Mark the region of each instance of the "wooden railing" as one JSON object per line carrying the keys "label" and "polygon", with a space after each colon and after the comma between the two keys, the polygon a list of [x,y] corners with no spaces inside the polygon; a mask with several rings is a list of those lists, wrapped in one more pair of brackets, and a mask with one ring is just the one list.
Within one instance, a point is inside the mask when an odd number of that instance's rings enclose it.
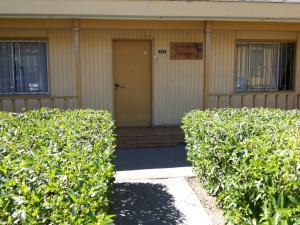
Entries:
{"label": "wooden railing", "polygon": [[227,108],[227,107],[231,108],[254,107],[274,108],[289,109],[300,109],[300,93],[292,92],[249,92],[245,93],[221,94],[210,94],[207,96],[208,108]]}
{"label": "wooden railing", "polygon": [[14,96],[0,96],[0,111],[7,111],[16,112],[30,109],[34,109],[43,107],[56,108],[66,109],[73,108],[78,108],[78,97],[76,96],[41,96],[27,95],[29,96],[24,95],[20,96],[16,95]]}

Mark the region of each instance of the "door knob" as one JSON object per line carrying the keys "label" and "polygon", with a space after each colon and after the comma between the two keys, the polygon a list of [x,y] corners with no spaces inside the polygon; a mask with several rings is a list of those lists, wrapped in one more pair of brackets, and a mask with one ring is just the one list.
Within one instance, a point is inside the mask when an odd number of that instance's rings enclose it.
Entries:
{"label": "door knob", "polygon": [[125,87],[118,84],[117,82],[115,85],[115,89],[118,90],[118,88],[123,88]]}

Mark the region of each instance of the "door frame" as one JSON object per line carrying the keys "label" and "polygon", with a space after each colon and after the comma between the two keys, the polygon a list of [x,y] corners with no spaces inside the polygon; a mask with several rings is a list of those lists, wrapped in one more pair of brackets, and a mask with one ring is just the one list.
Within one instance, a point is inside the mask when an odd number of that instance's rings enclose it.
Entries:
{"label": "door frame", "polygon": [[116,107],[115,88],[115,55],[115,44],[113,44],[117,41],[146,41],[150,42],[151,46],[151,63],[150,67],[151,71],[150,70],[151,81],[149,85],[150,85],[150,103],[151,107],[150,114],[150,120],[151,124],[148,126],[146,127],[153,127],[153,112],[154,114],[153,107],[153,97],[154,99],[153,93],[154,95],[153,86],[153,67],[154,62],[153,57],[156,55],[152,53],[156,52],[154,46],[155,42],[153,38],[143,38],[145,39],[139,38],[138,39],[132,38],[113,38],[112,41],[112,87],[113,105],[112,114],[114,121],[115,119],[116,111]]}

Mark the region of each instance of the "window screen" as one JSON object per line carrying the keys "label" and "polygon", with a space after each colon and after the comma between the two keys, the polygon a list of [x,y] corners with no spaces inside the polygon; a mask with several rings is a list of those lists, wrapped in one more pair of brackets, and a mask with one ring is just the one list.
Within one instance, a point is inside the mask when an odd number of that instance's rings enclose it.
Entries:
{"label": "window screen", "polygon": [[0,41],[0,93],[3,94],[34,93],[48,93],[47,57],[47,41]]}
{"label": "window screen", "polygon": [[237,61],[235,91],[268,91],[291,90],[293,89],[293,74],[294,52],[294,43],[269,43],[241,42],[237,44]]}

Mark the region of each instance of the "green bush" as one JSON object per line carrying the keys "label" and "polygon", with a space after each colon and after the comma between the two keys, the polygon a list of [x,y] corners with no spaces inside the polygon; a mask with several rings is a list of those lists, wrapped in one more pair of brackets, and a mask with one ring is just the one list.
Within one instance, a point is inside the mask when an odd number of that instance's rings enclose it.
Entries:
{"label": "green bush", "polygon": [[188,158],[191,162],[200,180],[204,186],[211,194],[216,195],[224,211],[228,224],[234,224],[293,225],[300,224],[300,111],[284,111],[268,109],[221,109],[209,111],[192,111],[183,118],[183,126],[188,152]]}
{"label": "green bush", "polygon": [[82,110],[68,111],[43,109],[19,114],[0,112],[0,224],[99,224],[103,225],[110,223],[112,216],[107,213],[109,208],[111,189],[115,168],[112,162],[114,158],[114,143],[113,124],[110,114],[105,111]]}

